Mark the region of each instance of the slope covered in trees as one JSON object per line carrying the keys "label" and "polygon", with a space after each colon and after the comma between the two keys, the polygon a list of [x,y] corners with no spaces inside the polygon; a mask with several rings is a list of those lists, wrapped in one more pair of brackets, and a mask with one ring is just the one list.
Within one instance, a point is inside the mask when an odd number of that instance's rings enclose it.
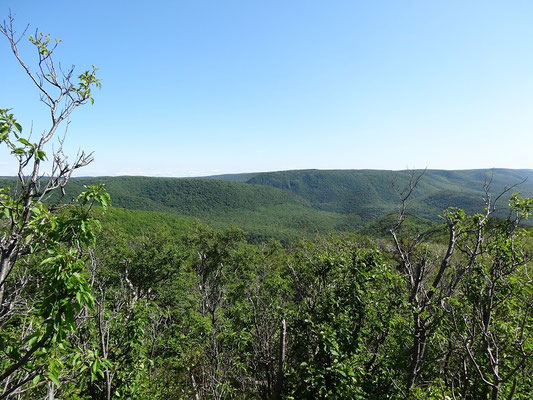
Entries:
{"label": "slope covered in trees", "polygon": [[215,227],[226,227],[234,225],[246,230],[255,241],[270,237],[286,240],[307,234],[340,230],[344,225],[351,230],[357,230],[359,222],[334,213],[315,209],[304,199],[292,193],[266,186],[240,183],[195,179],[181,179],[142,177],[109,177],[107,178],[84,178],[74,179],[68,191],[68,195],[73,195],[82,190],[83,186],[97,182],[104,183],[113,200],[113,206],[134,210],[159,211],[181,216],[198,218]]}
{"label": "slope covered in trees", "polygon": [[[397,212],[398,195],[395,189],[405,185],[408,171],[342,170],[301,170],[251,174],[238,174],[192,179],[141,177],[74,178],[67,189],[67,197],[73,197],[83,190],[84,185],[104,183],[112,197],[114,206],[133,210],[156,211],[187,217],[195,217],[215,227],[221,228],[234,225],[246,230],[256,241],[271,237],[286,240],[310,234],[330,232],[388,232],[378,227],[380,219]],[[493,192],[497,193],[506,187],[523,182],[514,189],[526,196],[533,196],[533,172],[529,170],[497,170],[446,171],[432,170],[427,171],[413,194],[409,210],[417,218],[411,222],[421,226],[431,225],[431,221],[438,222],[441,211],[454,205],[473,213],[483,208],[483,182],[490,179]],[[0,179],[1,186],[10,184],[11,178]],[[506,216],[498,210],[496,214],[502,217]]]}
{"label": "slope covered in trees", "polygon": [[[301,170],[251,174],[236,174],[194,179],[135,177],[75,178],[67,190],[67,197],[72,197],[83,190],[83,185],[104,183],[112,197],[114,206],[134,210],[157,211],[187,217],[195,217],[215,227],[239,226],[257,240],[272,237],[285,240],[311,234],[337,231],[342,232],[387,233],[388,229],[378,227],[383,218],[398,211],[398,195],[395,189],[404,186],[409,175],[407,171],[341,170]],[[521,192],[525,196],[533,196],[533,172],[529,170],[496,170],[445,171],[428,170],[414,192],[409,207],[409,212],[417,217],[409,222],[424,228],[439,220],[439,216],[446,207],[454,206],[462,208],[469,212],[475,212],[483,208],[483,182],[491,178],[492,193],[498,193],[506,187],[523,182],[512,190]],[[0,185],[8,185],[10,179],[0,179]],[[505,217],[503,210],[497,209],[496,216]],[[505,199],[501,199],[501,205],[505,205]]]}
{"label": "slope covered in trees", "polygon": [[[359,170],[298,170],[255,174],[245,181],[251,184],[268,185],[292,192],[307,200],[317,209],[340,213],[350,213],[380,215],[397,209],[398,197],[392,183],[399,189],[404,186],[409,176],[409,171]],[[525,195],[533,195],[533,170],[488,169],[451,171],[441,170],[427,170],[413,195],[412,212],[423,217],[433,219],[442,209],[454,205],[472,212],[483,206],[483,183],[488,180],[492,180],[491,186],[494,192],[500,192],[504,187],[525,181],[516,188]]]}
{"label": "slope covered in trees", "polygon": [[[105,184],[115,207],[133,210],[152,211],[177,216],[197,218],[216,228],[237,226],[245,230],[253,241],[262,241],[268,238],[275,238],[285,241],[318,233],[337,232],[360,232],[366,234],[387,236],[389,229],[383,221],[390,221],[398,206],[398,195],[395,189],[405,185],[408,171],[336,170],[302,170],[252,174],[238,174],[192,179],[144,177],[105,177],[72,179],[67,189],[66,198],[73,198],[84,189],[84,185]],[[497,193],[506,187],[523,182],[512,190],[521,192],[525,196],[533,196],[533,172],[529,170],[486,170],[448,171],[428,170],[412,195],[409,211],[413,216],[408,222],[414,231],[423,229],[439,222],[439,216],[446,207],[456,206],[472,213],[483,208],[483,182],[492,178],[492,192]],[[0,178],[0,187],[13,185],[13,178]],[[497,208],[496,216],[505,217],[503,209]],[[501,205],[505,205],[505,199],[501,199]]]}

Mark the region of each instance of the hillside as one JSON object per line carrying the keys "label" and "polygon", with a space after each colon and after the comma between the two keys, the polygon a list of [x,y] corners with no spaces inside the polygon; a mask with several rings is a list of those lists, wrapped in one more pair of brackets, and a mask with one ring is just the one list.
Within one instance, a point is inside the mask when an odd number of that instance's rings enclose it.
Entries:
{"label": "hillside", "polygon": [[[246,183],[271,186],[294,193],[306,200],[316,209],[344,214],[353,213],[361,216],[365,222],[396,210],[398,202],[398,196],[394,190],[393,181],[398,188],[406,187],[409,171],[355,170],[298,170],[255,174]],[[494,170],[469,170],[461,171],[427,170],[413,195],[410,210],[414,215],[435,220],[442,210],[451,206],[461,207],[470,212],[480,211],[483,207],[483,183],[492,177],[491,194],[498,195],[505,187],[526,181],[512,190],[521,192],[525,196],[533,196],[533,170],[518,170],[496,169]]]}
{"label": "hillside", "polygon": [[[396,212],[399,199],[392,183],[401,188],[407,183],[408,171],[352,170],[298,170],[249,174],[235,174],[192,179],[141,177],[102,177],[73,179],[68,188],[67,197],[72,197],[83,190],[83,185],[105,183],[115,207],[127,209],[159,212],[156,219],[166,214],[187,217],[195,217],[215,227],[238,226],[249,232],[251,239],[255,241],[270,237],[286,240],[304,235],[334,231],[360,231],[367,234],[373,232],[380,234],[388,231],[386,225],[390,214]],[[470,212],[483,210],[483,182],[492,176],[492,193],[498,194],[507,186],[526,180],[512,191],[519,191],[526,196],[533,196],[533,171],[496,169],[457,171],[428,170],[420,181],[409,205],[409,212],[414,216],[412,228],[427,226],[438,221],[438,215],[449,206],[461,207]],[[12,178],[1,178],[1,186],[13,184]],[[499,208],[505,208],[505,199],[501,199]]]}
{"label": "hillside", "polygon": [[233,225],[240,227],[249,233],[251,240],[256,241],[271,237],[287,240],[306,234],[343,230],[355,230],[362,225],[359,218],[316,209],[312,207],[308,201],[293,193],[267,186],[216,180],[134,177],[98,177],[72,179],[67,193],[68,197],[73,197],[83,190],[83,185],[104,183],[112,198],[112,202],[115,207],[135,210],[154,211],[189,217],[195,217],[215,227],[221,228]]}

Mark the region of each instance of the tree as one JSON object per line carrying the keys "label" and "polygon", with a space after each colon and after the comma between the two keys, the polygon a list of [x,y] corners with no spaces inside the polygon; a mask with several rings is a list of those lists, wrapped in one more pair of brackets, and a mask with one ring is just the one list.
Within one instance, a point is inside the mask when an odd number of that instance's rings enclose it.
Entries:
{"label": "tree", "polygon": [[[61,125],[66,125],[71,114],[79,106],[93,101],[93,89],[101,86],[94,67],[76,76],[74,67],[65,70],[54,59],[54,51],[60,42],[37,30],[27,38],[38,54],[35,65],[24,62],[19,49],[22,39],[26,37],[28,27],[19,35],[14,28],[14,16],[10,13],[7,20],[0,25],[0,31],[8,40],[14,57],[40,93],[40,99],[50,111],[50,126],[42,132],[37,142],[31,142],[32,131],[27,136],[9,108],[0,108],[0,141],[12,154],[19,169],[13,186],[0,189],[0,347],[2,354],[0,361],[0,380],[3,386],[2,399],[30,382],[38,386],[42,372],[46,370],[51,381],[57,384],[63,356],[59,350],[65,341],[67,333],[75,329],[75,315],[81,308],[92,305],[93,299],[84,271],[84,248],[93,243],[99,224],[89,214],[95,202],[107,206],[109,198],[102,185],[90,187],[76,199],[76,205],[61,206],[60,201],[65,194],[64,189],[74,171],[92,162],[92,155],[80,152],[71,164],[63,152],[63,138],[55,151],[49,152],[48,147]],[[22,264],[41,275],[26,276],[23,281],[28,288],[20,286],[12,273]],[[21,292],[31,287],[33,300],[27,303],[27,307],[20,309]],[[43,163],[49,161],[50,173],[42,174]],[[55,193],[55,203],[50,197]]]}
{"label": "tree", "polygon": [[[532,322],[531,317],[533,302],[532,283],[527,271],[530,255],[523,243],[524,231],[520,226],[520,222],[531,214],[533,199],[522,199],[515,194],[509,200],[511,212],[507,220],[492,221],[483,227],[483,247],[471,271],[459,284],[457,297],[448,299],[444,304],[452,334],[447,337],[448,347],[456,349],[455,353],[460,362],[467,367],[463,376],[457,374],[449,379],[452,387],[457,387],[463,397],[500,399],[527,398],[531,392],[533,383],[531,379],[531,357],[533,353],[533,341],[530,335]],[[457,244],[460,251],[472,255],[470,246],[465,242]]]}
{"label": "tree", "polygon": [[[495,198],[490,193],[491,180],[484,182],[485,200],[485,209],[483,213],[468,215],[461,209],[451,207],[443,213],[447,234],[443,244],[429,243],[423,233],[412,238],[401,237],[400,230],[406,216],[406,204],[423,174],[417,176],[412,175],[405,190],[399,193],[401,202],[398,221],[391,230],[399,272],[404,276],[407,290],[404,296],[410,311],[409,348],[404,351],[408,360],[405,391],[415,393],[425,371],[435,379],[435,371],[441,370],[441,377],[447,387],[451,387],[451,395],[455,396],[453,386],[462,386],[462,395],[467,395],[470,389],[473,398],[486,397],[488,391],[468,388],[474,375],[479,375],[483,383],[489,387],[493,399],[497,399],[503,385],[513,380],[517,372],[525,366],[529,354],[526,344],[527,335],[514,335],[513,326],[519,331],[527,331],[527,318],[530,312],[531,297],[526,285],[511,285],[528,260],[522,250],[519,232],[520,222],[529,216],[533,200],[521,198],[517,195],[511,196],[509,205],[511,213],[505,222],[494,217],[497,202],[517,185],[507,187]],[[521,295],[523,303],[517,307],[505,318],[513,318],[513,324],[500,324],[500,333],[495,322],[496,308],[505,303],[505,309],[513,306]],[[463,354],[460,365],[449,368],[456,354]],[[457,380],[451,370],[464,371],[463,378]],[[515,389],[508,388],[506,398],[512,399]],[[505,375],[500,372],[505,362],[507,370]],[[436,347],[439,342],[444,343],[443,350]],[[467,369],[473,365],[476,370],[471,372]],[[456,343],[456,337],[462,338],[461,343]],[[498,356],[499,352],[505,353],[505,357]]]}
{"label": "tree", "polygon": [[390,377],[383,365],[386,357],[390,331],[400,305],[397,293],[401,285],[398,277],[383,260],[381,253],[375,250],[362,248],[353,241],[331,236],[326,239],[304,242],[289,264],[290,278],[295,309],[288,318],[289,355],[286,391],[286,398],[322,398],[343,399],[390,398]]}

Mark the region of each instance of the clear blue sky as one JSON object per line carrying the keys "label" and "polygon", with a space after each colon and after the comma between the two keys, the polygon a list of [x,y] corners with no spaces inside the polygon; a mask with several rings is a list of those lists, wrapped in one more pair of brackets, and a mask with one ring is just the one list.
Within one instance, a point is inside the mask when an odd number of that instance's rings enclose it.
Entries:
{"label": "clear blue sky", "polygon": [[[115,175],[119,174],[189,176],[223,173],[307,168],[334,169],[402,169],[407,167],[457,169],[494,167],[533,168],[533,1],[262,1],[51,1],[7,0],[0,3],[0,17],[11,7],[20,29],[27,23],[64,40],[57,55],[66,65],[73,64],[80,68],[97,65],[103,86],[93,106],[85,106],[74,113],[67,139],[70,154],[79,148],[94,151],[96,161],[78,175]],[[6,40],[0,40],[0,107],[11,107],[27,129],[33,122],[35,132],[45,126],[44,107],[38,103],[38,96],[10,54]],[[0,152],[0,176],[13,173],[11,159],[5,151]]]}

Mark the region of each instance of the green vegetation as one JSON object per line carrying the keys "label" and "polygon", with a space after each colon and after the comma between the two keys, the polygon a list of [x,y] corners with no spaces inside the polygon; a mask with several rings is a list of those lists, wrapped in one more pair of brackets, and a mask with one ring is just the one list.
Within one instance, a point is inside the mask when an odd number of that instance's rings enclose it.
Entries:
{"label": "green vegetation", "polygon": [[342,226],[353,231],[358,227],[358,219],[341,216],[334,213],[317,210],[311,207],[307,201],[289,192],[265,186],[213,180],[134,177],[117,177],[115,178],[81,178],[72,180],[68,193],[71,198],[87,184],[104,183],[113,200],[114,206],[129,209],[164,212],[181,216],[198,218],[214,227],[222,228],[234,225],[246,230],[255,242],[271,237],[286,241],[307,234],[312,234],[337,230]]}
{"label": "green vegetation", "polygon": [[[398,212],[398,195],[394,188],[404,186],[409,175],[407,171],[328,171],[306,170],[253,174],[229,175],[199,179],[158,178],[150,177],[73,178],[67,188],[67,198],[73,198],[82,191],[84,186],[104,183],[113,200],[113,206],[132,210],[155,211],[177,216],[197,218],[216,228],[239,227],[247,232],[250,240],[257,242],[273,238],[286,242],[300,237],[331,232],[360,232],[373,235],[387,234],[391,214]],[[533,196],[533,172],[528,170],[494,170],[438,171],[429,170],[413,194],[409,209],[413,217],[408,223],[415,230],[422,230],[439,221],[439,216],[443,210],[451,206],[461,207],[471,214],[483,208],[483,181],[492,178],[492,193],[499,193],[507,186],[522,182],[516,189],[526,196]],[[13,185],[13,178],[1,178],[0,185]],[[505,217],[504,209],[497,208],[496,216]],[[499,200],[504,204],[508,197]]]}
{"label": "green vegetation", "polygon": [[[402,233],[403,233],[409,236],[414,236],[423,233],[435,232],[436,235],[441,231],[442,225],[436,222],[408,214],[402,225]],[[377,218],[358,231],[360,234],[371,237],[378,238],[386,238],[390,237],[390,229],[393,227],[397,220],[399,214],[388,214],[383,217]]]}
{"label": "green vegetation", "polygon": [[[354,213],[364,216],[366,220],[392,212],[397,211],[398,197],[393,186],[403,188],[409,177],[409,171],[349,170],[301,170],[264,173],[257,174],[249,179],[247,183],[272,186],[292,192],[307,200],[317,209],[339,213]],[[484,181],[492,179],[491,186],[495,193],[501,192],[505,186],[521,182],[527,179],[517,190],[528,196],[533,195],[533,170],[514,170],[496,169],[494,170],[476,170],[454,171],[428,170],[413,194],[410,210],[414,214],[429,219],[435,219],[440,212],[450,206],[458,206],[472,213],[482,208],[484,195],[483,186]]]}
{"label": "green vegetation", "polygon": [[167,230],[173,234],[180,236],[189,231],[199,224],[199,221],[191,218],[186,218],[167,213],[149,211],[129,210],[113,207],[104,210],[100,208],[95,208],[93,212],[95,218],[99,219],[104,227],[113,226],[117,229],[127,235],[138,236],[148,231],[163,230]]}
{"label": "green vegetation", "polygon": [[[68,207],[48,203],[42,200],[63,190],[74,170],[90,163],[92,158],[81,151],[71,165],[67,162],[62,150],[63,142],[53,151],[48,144],[55,136],[57,131],[77,107],[93,101],[92,90],[101,86],[94,67],[78,75],[74,74],[74,67],[63,69],[54,62],[53,54],[60,41],[37,31],[28,38],[37,55],[36,68],[31,68],[20,57],[18,46],[23,36],[16,34],[11,14],[9,20],[0,25],[0,33],[7,38],[14,56],[39,91],[42,101],[48,109],[50,118],[49,125],[35,142],[31,131],[27,134],[9,109],[0,108],[0,142],[12,156],[12,160],[18,171],[17,180],[0,189],[0,381],[2,385],[1,398],[20,396],[30,387],[36,387],[47,382],[49,397],[53,398],[54,388],[60,385],[60,373],[65,368],[83,368],[82,356],[91,366],[91,373],[94,377],[108,361],[70,345],[70,337],[79,333],[77,322],[82,314],[93,309],[95,302],[85,263],[87,250],[94,245],[101,224],[90,213],[97,203],[104,209],[109,205],[109,197],[102,185],[87,185]],[[39,179],[43,163],[50,159],[52,175],[44,182]]]}
{"label": "green vegetation", "polygon": [[[533,391],[533,284],[530,274],[533,234],[522,227],[533,212],[533,199],[510,193],[503,185],[531,172],[495,170],[491,188],[502,196],[491,196],[488,184],[481,192],[474,187],[487,171],[429,171],[422,181],[418,175],[377,171],[293,171],[264,174],[226,176],[222,179],[84,178],[69,181],[72,172],[92,160],[83,154],[69,167],[61,150],[49,153],[44,147],[73,108],[92,100],[90,87],[99,86],[93,70],[82,73],[74,84],[70,74],[57,78],[48,35],[29,37],[47,71],[31,79],[48,98],[53,125],[35,144],[22,134],[22,128],[8,109],[0,109],[0,142],[8,148],[21,171],[17,178],[5,178],[0,194],[0,398],[5,399],[273,399],[488,399],[527,400]],[[40,165],[51,154],[54,175],[40,178]],[[12,27],[5,24],[0,28],[19,57]],[[475,213],[447,205],[451,201],[467,208],[479,208]],[[46,83],[60,90],[57,98],[48,93]],[[106,187],[119,207],[112,209]],[[230,224],[251,229],[249,234]],[[389,183],[396,179],[396,192]],[[532,186],[521,187],[528,194]]]}
{"label": "green vegetation", "polygon": [[[394,399],[489,398],[527,399],[533,388],[531,356],[533,349],[530,314],[533,298],[533,287],[527,276],[523,231],[517,228],[517,220],[484,222],[484,215],[468,215],[454,208],[448,212],[446,225],[439,224],[437,241],[414,241],[409,226],[401,234],[396,251],[393,240],[374,241],[357,236],[336,234],[301,240],[284,246],[275,241],[251,246],[239,229],[217,230],[177,217],[165,227],[148,221],[160,213],[112,210],[103,217],[103,229],[94,248],[84,255],[95,304],[76,315],[76,334],[68,334],[65,349],[80,349],[74,361],[66,352],[57,353],[57,374],[26,385],[25,399],[42,398],[50,391],[45,382],[53,378],[55,398],[91,399],[272,398]],[[28,258],[9,285],[16,285],[17,279],[29,280],[23,298],[35,298],[42,266]],[[516,198],[512,204],[521,219],[529,214],[532,201]],[[475,246],[478,228],[485,247],[473,259],[466,244]],[[447,229],[456,239],[454,257],[446,259]],[[424,328],[424,352],[418,352],[419,320]],[[131,227],[137,216],[147,227],[142,234]],[[420,273],[420,282],[413,287],[410,278]],[[497,361],[490,359],[490,351],[497,351]],[[489,332],[491,342],[487,343],[483,331]],[[490,324],[483,315],[490,312]]]}
{"label": "green vegetation", "polygon": [[[408,171],[328,171],[304,170],[254,174],[228,175],[206,179],[184,179],[136,177],[80,178],[72,180],[69,192],[70,198],[83,189],[84,184],[104,183],[112,197],[114,206],[129,209],[165,212],[187,217],[196,217],[216,228],[224,228],[233,225],[245,230],[254,241],[275,238],[285,241],[316,233],[361,231],[367,234],[387,234],[388,228],[379,227],[381,219],[398,211],[398,195],[394,189],[406,184],[409,175]],[[428,170],[413,194],[408,210],[415,218],[408,223],[415,229],[426,229],[432,222],[438,222],[441,212],[451,206],[461,207],[471,214],[483,208],[483,183],[490,178],[493,193],[500,193],[505,187],[525,181],[515,189],[525,196],[533,196],[533,172],[528,170],[490,170],[440,171]],[[505,212],[497,208],[496,215],[505,218]],[[501,199],[502,206],[508,197]]]}

